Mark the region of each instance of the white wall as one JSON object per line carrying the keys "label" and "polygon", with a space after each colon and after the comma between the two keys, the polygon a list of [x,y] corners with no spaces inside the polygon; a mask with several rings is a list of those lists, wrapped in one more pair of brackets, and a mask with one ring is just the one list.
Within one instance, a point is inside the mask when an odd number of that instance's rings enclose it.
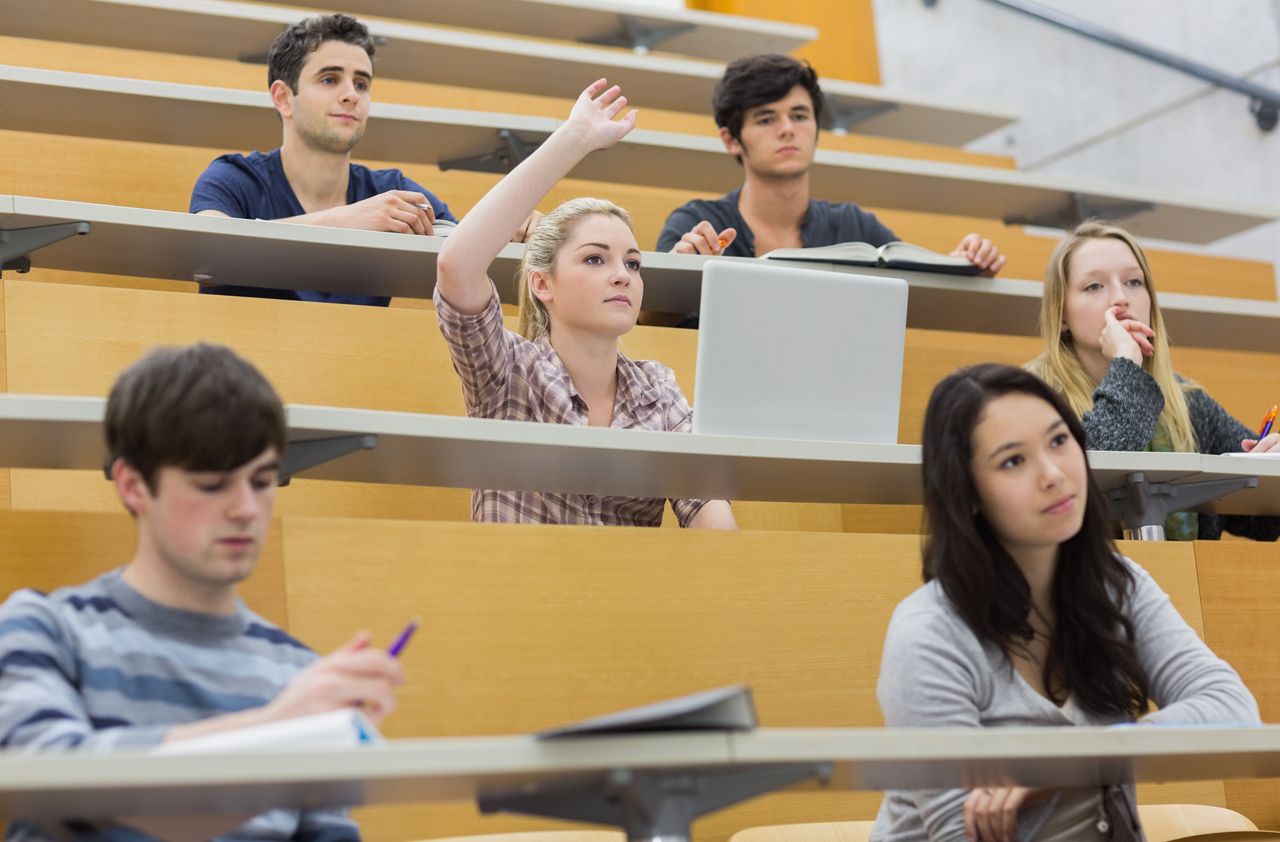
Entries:
{"label": "white wall", "polygon": [[[1248,99],[982,0],[938,0],[932,9],[919,0],[874,0],[882,81],[887,86],[940,96],[1011,107],[1024,116],[1020,124],[973,143],[974,149],[1015,155],[1021,170],[1099,178],[1196,196],[1280,208],[1280,128],[1268,134],[1259,131],[1248,111]],[[1097,23],[1141,41],[1280,90],[1280,0],[1038,0],[1043,4]],[[1213,243],[1207,251],[1280,262],[1280,223]]]}

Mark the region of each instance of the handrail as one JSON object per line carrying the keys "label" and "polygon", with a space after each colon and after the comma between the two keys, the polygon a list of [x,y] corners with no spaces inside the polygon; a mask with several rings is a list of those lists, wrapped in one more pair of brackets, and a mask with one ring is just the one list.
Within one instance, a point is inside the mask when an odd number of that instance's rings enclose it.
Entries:
{"label": "handrail", "polygon": [[[1023,14],[1112,47],[1146,59],[1213,84],[1242,94],[1250,98],[1249,109],[1259,129],[1264,132],[1272,131],[1280,120],[1280,92],[1231,75],[1212,67],[1137,41],[1091,22],[1028,0],[987,0],[992,3]],[[937,0],[924,0],[925,6],[936,6]]]}

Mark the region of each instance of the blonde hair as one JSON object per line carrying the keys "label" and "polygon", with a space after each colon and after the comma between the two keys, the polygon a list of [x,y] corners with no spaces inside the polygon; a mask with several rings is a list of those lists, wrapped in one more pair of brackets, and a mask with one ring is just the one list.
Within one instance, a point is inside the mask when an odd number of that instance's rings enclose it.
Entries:
{"label": "blonde hair", "polygon": [[517,279],[519,302],[519,333],[527,339],[535,340],[550,333],[550,316],[543,303],[532,294],[529,283],[529,275],[536,270],[551,276],[557,256],[572,234],[577,224],[582,218],[592,215],[614,216],[631,228],[633,223],[627,211],[614,203],[604,199],[584,197],[566,201],[542,218],[527,236],[524,255],[517,270]]}
{"label": "blonde hair", "polygon": [[1046,344],[1046,351],[1025,366],[1062,394],[1077,414],[1082,415],[1093,408],[1093,396],[1096,386],[1084,368],[1075,350],[1073,338],[1064,327],[1070,260],[1073,253],[1085,240],[1110,238],[1123,242],[1131,251],[1141,269],[1150,300],[1153,355],[1144,359],[1142,366],[1155,380],[1164,397],[1164,406],[1159,421],[1168,433],[1175,451],[1196,452],[1198,445],[1184,392],[1198,387],[1189,381],[1178,381],[1172,370],[1167,333],[1160,309],[1150,267],[1144,253],[1132,235],[1114,223],[1102,220],[1090,220],[1079,225],[1058,244],[1050,260],[1045,277],[1040,318],[1040,333]]}

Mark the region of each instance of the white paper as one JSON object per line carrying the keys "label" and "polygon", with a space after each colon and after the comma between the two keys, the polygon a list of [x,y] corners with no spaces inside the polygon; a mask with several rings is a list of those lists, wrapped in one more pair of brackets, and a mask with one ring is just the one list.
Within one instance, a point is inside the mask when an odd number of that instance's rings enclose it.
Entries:
{"label": "white paper", "polygon": [[153,751],[153,755],[206,754],[239,751],[283,749],[302,749],[333,750],[350,749],[383,741],[382,737],[369,719],[357,709],[347,708],[319,714],[226,731],[163,744]]}

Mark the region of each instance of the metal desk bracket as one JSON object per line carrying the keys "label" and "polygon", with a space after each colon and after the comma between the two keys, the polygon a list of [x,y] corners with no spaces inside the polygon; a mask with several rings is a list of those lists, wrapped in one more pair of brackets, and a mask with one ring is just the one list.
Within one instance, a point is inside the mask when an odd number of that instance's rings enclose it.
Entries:
{"label": "metal desk bracket", "polygon": [[1202,481],[1153,483],[1147,481],[1143,472],[1134,472],[1127,475],[1126,486],[1106,492],[1113,516],[1122,522],[1126,540],[1165,540],[1164,524],[1167,517],[1174,512],[1189,510],[1239,490],[1257,487],[1257,477],[1238,477]]}
{"label": "metal desk bracket", "polygon": [[287,486],[295,475],[303,471],[361,450],[374,449],[378,442],[378,436],[371,434],[366,434],[288,442],[279,473],[279,486]]}
{"label": "metal desk bracket", "polygon": [[540,146],[541,141],[532,143],[522,139],[513,130],[501,129],[496,132],[501,144],[494,151],[477,155],[467,156],[439,162],[438,167],[442,170],[455,169],[502,174],[508,173]]}
{"label": "metal desk bracket", "polygon": [[820,763],[746,765],[727,769],[616,769],[601,775],[569,781],[555,781],[545,786],[534,784],[517,789],[483,792],[476,799],[482,813],[506,812],[606,824],[622,828],[631,842],[689,842],[691,822],[700,816],[747,799],[812,778],[825,784],[831,776],[830,764]]}
{"label": "metal desk bracket", "polygon": [[896,110],[899,106],[895,103],[884,103],[862,106],[846,106],[829,97],[824,105],[826,127],[836,135],[847,135],[853,127],[859,123],[884,113]]}
{"label": "metal desk bracket", "polygon": [[1144,212],[1154,210],[1155,206],[1152,202],[1126,202],[1102,203],[1090,200],[1085,194],[1072,192],[1066,206],[1054,211],[1004,217],[1003,222],[1010,225],[1028,225],[1066,229],[1070,229],[1083,222],[1093,218],[1103,218],[1113,220],[1120,220]]}
{"label": "metal desk bracket", "polygon": [[24,273],[30,270],[29,254],[39,249],[76,235],[88,235],[91,225],[87,222],[69,222],[47,225],[13,229],[0,229],[0,278],[6,270]]}
{"label": "metal desk bracket", "polygon": [[692,30],[695,24],[682,23],[665,26],[646,26],[640,23],[636,16],[624,14],[619,16],[620,29],[612,33],[581,38],[580,42],[600,45],[629,47],[637,54],[648,54],[653,47],[665,40]]}

